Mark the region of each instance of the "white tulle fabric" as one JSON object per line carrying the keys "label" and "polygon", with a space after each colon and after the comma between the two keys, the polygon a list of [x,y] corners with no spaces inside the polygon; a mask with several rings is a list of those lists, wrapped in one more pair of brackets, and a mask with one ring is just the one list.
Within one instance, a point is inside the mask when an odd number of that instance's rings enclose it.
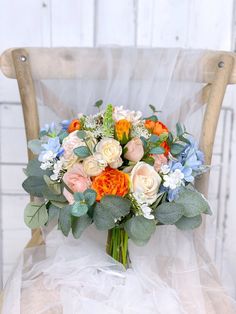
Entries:
{"label": "white tulle fabric", "polygon": [[[148,244],[143,247],[137,247],[130,240],[129,247],[131,266],[127,271],[122,266],[105,253],[106,233],[101,232],[90,226],[78,241],[70,237],[66,238],[54,228],[45,234],[45,245],[24,250],[14,271],[9,279],[4,291],[3,314],[53,314],[60,313],[71,314],[75,313],[90,314],[140,314],[230,314],[236,313],[236,302],[228,295],[219,278],[217,270],[205,248],[205,240],[211,240],[211,228],[204,233],[200,230],[184,232],[178,230],[173,226],[159,226]],[[97,100],[103,98],[105,103],[111,103],[142,111],[145,116],[149,115],[148,104],[153,104],[161,111],[160,118],[172,128],[177,121],[183,121],[194,135],[199,137],[204,107],[200,101],[199,92],[204,85],[196,79],[202,72],[200,60],[204,52],[198,51],[184,51],[177,49],[145,49],[139,50],[132,48],[115,49],[105,47],[93,51],[94,58],[86,59],[86,50],[76,49],[71,52],[70,59],[77,60],[78,76],[84,79],[67,80],[55,79],[39,81],[35,76],[38,101],[40,105],[45,104],[54,112],[54,117],[65,118],[76,112],[92,113],[95,109],[91,106]],[[50,114],[42,107],[42,120],[50,121]],[[37,55],[33,51],[30,53],[33,73]],[[84,72],[80,74],[81,62],[87,63],[82,66]]]}

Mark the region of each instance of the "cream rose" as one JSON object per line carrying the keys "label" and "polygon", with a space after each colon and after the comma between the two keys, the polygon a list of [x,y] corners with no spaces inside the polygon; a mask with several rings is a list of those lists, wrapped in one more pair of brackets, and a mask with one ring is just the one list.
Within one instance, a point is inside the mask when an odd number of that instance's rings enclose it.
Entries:
{"label": "cream rose", "polygon": [[64,154],[63,156],[65,160],[64,167],[67,169],[73,166],[78,159],[78,157],[74,154],[73,150],[78,147],[87,145],[77,136],[77,131],[73,131],[75,132],[71,132],[66,138],[65,137],[62,143],[62,147],[64,148]]}
{"label": "cream rose", "polygon": [[134,194],[138,201],[141,203],[149,204],[149,205],[154,203],[158,196],[158,192],[161,182],[161,178],[159,174],[155,171],[154,167],[144,162],[138,162],[132,170],[131,173],[131,190]]}
{"label": "cream rose", "polygon": [[96,148],[96,152],[101,153],[101,154],[103,158],[109,165],[115,163],[117,163],[122,153],[122,148],[119,142],[116,140],[112,138],[104,138],[97,144]]}
{"label": "cream rose", "polygon": [[85,173],[89,176],[97,176],[104,170],[107,165],[107,162],[103,160],[103,158],[102,154],[98,153],[95,153],[95,154],[86,158],[83,162],[83,166]]}

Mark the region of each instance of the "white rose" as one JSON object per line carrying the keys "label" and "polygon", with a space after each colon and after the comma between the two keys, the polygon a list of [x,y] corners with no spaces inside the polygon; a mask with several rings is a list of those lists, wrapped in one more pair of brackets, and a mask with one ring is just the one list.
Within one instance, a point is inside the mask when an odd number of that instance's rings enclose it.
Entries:
{"label": "white rose", "polygon": [[139,122],[141,117],[142,117],[142,113],[139,111],[133,111],[126,109],[123,108],[123,106],[117,107],[118,106],[114,107],[113,118],[116,122],[120,120],[125,119],[129,121],[130,122],[135,125],[136,124]]}
{"label": "white rose", "polygon": [[114,162],[110,163],[109,166],[114,169],[116,169],[120,167],[123,163],[123,162],[122,158],[120,158]]}
{"label": "white rose", "polygon": [[74,154],[73,150],[78,147],[86,145],[83,140],[78,137],[77,134],[78,131],[73,131],[75,132],[71,132],[67,137],[63,139],[62,146],[64,148],[64,152],[63,157],[68,161],[76,157],[77,160],[77,156]]}
{"label": "white rose", "polygon": [[83,166],[85,173],[89,176],[97,176],[104,170],[107,165],[106,161],[104,161],[102,155],[99,153],[95,153],[95,154],[86,158],[83,162]]}
{"label": "white rose", "polygon": [[96,151],[101,154],[104,160],[110,165],[111,165],[119,160],[122,153],[122,148],[119,142],[116,140],[112,138],[104,138],[97,144],[96,149]]}
{"label": "white rose", "polygon": [[152,204],[155,202],[158,196],[158,191],[162,180],[159,174],[155,171],[154,167],[144,162],[140,162],[135,165],[131,172],[131,191],[136,195],[134,196],[142,202],[140,203]]}

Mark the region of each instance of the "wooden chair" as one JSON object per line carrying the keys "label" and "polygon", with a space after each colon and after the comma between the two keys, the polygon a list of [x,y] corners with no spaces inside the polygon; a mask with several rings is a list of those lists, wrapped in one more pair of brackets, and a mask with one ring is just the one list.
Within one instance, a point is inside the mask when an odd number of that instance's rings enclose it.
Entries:
{"label": "wooden chair", "polygon": [[[0,66],[4,75],[9,78],[16,79],[18,83],[23,112],[27,141],[38,137],[39,131],[39,119],[33,78],[43,79],[55,78],[72,79],[87,76],[87,60],[95,62],[99,62],[99,48],[30,48],[30,54],[27,48],[8,49],[3,53],[0,60]],[[210,165],[211,163],[213,147],[217,125],[224,95],[228,84],[236,84],[236,54],[227,52],[220,52],[208,51],[203,55],[200,63],[203,68],[202,72],[197,79],[206,85],[202,91],[202,95],[206,108],[203,124],[200,145],[205,154],[206,163]],[[39,245],[43,243],[41,233],[38,228],[32,232],[32,237],[27,246],[28,247]],[[208,186],[209,174],[204,174],[197,182],[198,189],[207,196]],[[84,59],[79,70],[74,66],[76,60],[73,59],[74,54],[71,53],[76,50],[81,53]],[[38,61],[34,66],[34,71],[32,78],[30,61],[33,57],[35,61],[35,56],[39,56]],[[28,149],[28,156],[29,160],[33,158],[33,154]],[[114,48],[115,53],[119,54],[119,48]],[[184,79],[191,79],[191,77],[187,77]],[[95,53],[97,58],[95,61]]]}

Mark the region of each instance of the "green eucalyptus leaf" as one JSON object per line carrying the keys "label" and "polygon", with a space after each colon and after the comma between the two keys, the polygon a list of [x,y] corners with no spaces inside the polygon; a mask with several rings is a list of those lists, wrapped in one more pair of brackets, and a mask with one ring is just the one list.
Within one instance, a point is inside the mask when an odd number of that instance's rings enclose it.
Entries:
{"label": "green eucalyptus leaf", "polygon": [[182,124],[178,122],[176,125],[177,136],[179,137],[183,135],[185,132],[185,128]]}
{"label": "green eucalyptus leaf", "polygon": [[162,224],[169,225],[175,224],[183,215],[184,213],[184,208],[183,206],[179,204],[175,204],[174,202],[164,202],[155,209],[154,214],[154,215],[158,221],[162,223]]}
{"label": "green eucalyptus leaf", "polygon": [[163,154],[165,152],[164,148],[159,146],[160,147],[155,147],[150,150],[150,153],[153,154]]}
{"label": "green eucalyptus leaf", "polygon": [[48,214],[47,209],[45,203],[39,204],[34,202],[30,202],[26,207],[24,213],[24,220],[27,226],[32,229],[38,228],[46,224],[48,220]]}
{"label": "green eucalyptus leaf", "polygon": [[51,193],[52,192],[53,194],[60,195],[61,193],[61,184],[59,182],[51,180],[49,176],[45,175],[43,177]]}
{"label": "green eucalyptus leaf", "polygon": [[[52,201],[56,202],[67,203],[67,200],[63,194],[56,195],[56,194],[51,192],[46,185],[46,189],[43,192],[43,197],[48,200],[52,202]],[[65,204],[64,205],[65,207]]]}
{"label": "green eucalyptus leaf", "polygon": [[197,215],[199,216],[191,217],[192,218],[183,216],[180,220],[175,223],[178,229],[183,230],[189,230],[194,229],[200,226],[202,222],[202,218],[201,215]]}
{"label": "green eucalyptus leaf", "polygon": [[152,143],[155,143],[160,140],[159,136],[158,136],[154,134],[152,134],[150,138],[149,137],[149,141]]}
{"label": "green eucalyptus leaf", "polygon": [[67,200],[66,202],[62,202],[58,201],[50,200],[50,203],[53,203],[51,204],[59,208],[63,208],[68,205],[68,204]]}
{"label": "green eucalyptus leaf", "polygon": [[98,230],[107,230],[112,229],[115,225],[115,221],[110,211],[106,211],[108,210],[100,204],[102,203],[96,203],[96,205],[94,209],[94,213],[93,218],[95,224]]}
{"label": "green eucalyptus leaf", "polygon": [[33,196],[39,197],[43,197],[43,194],[47,186],[43,178],[44,177],[32,176],[27,177],[22,184],[22,186],[26,192]]}
{"label": "green eucalyptus leaf", "polygon": [[154,165],[155,161],[156,160],[152,157],[151,156],[147,157],[143,159],[142,160],[146,163],[152,166]]}
{"label": "green eucalyptus leaf", "polygon": [[66,131],[62,131],[62,133],[61,131],[59,135],[58,135],[61,142],[63,142],[63,140],[70,134]]}
{"label": "green eucalyptus leaf", "polygon": [[93,189],[87,189],[84,193],[85,200],[87,205],[90,206],[91,206],[95,203],[97,194]]}
{"label": "green eucalyptus leaf", "polygon": [[84,215],[88,212],[88,208],[87,204],[84,204],[79,202],[75,202],[72,206],[71,209],[71,213],[73,216],[80,217]]}
{"label": "green eucalyptus leaf", "polygon": [[38,139],[32,139],[34,140],[30,140],[28,143],[28,147],[32,152],[33,154],[38,155],[39,155],[42,150],[42,146],[41,146],[42,144],[40,140]]}
{"label": "green eucalyptus leaf", "polygon": [[60,229],[65,236],[69,236],[68,235],[70,231],[72,222],[71,211],[71,205],[69,205],[65,207],[60,209],[59,218],[59,223],[58,221],[59,227]]}
{"label": "green eucalyptus leaf", "polygon": [[135,216],[125,222],[124,227],[125,230],[128,234],[131,239],[138,245],[142,245],[149,241],[149,240],[151,236],[154,232],[156,228],[156,225],[154,220],[150,220],[145,218],[142,216]]}
{"label": "green eucalyptus leaf", "polygon": [[28,177],[31,176],[36,176],[41,177],[46,174],[46,175],[50,175],[52,172],[53,171],[46,169],[48,170],[43,170],[40,168],[41,162],[39,162],[37,158],[36,158],[29,161],[26,168],[25,173]]}
{"label": "green eucalyptus leaf", "polygon": [[85,197],[83,193],[81,192],[76,192],[75,191],[74,196],[75,201],[80,202],[84,202],[85,201]]}
{"label": "green eucalyptus leaf", "polygon": [[103,104],[103,100],[99,99],[101,100],[96,101],[94,105],[96,107],[99,109],[102,105]]}
{"label": "green eucalyptus leaf", "polygon": [[78,218],[73,219],[72,226],[72,233],[75,239],[76,237],[76,239],[80,238],[80,237],[85,229],[86,229],[90,224],[91,226],[92,220],[88,215],[85,215]]}
{"label": "green eucalyptus leaf", "polygon": [[86,137],[87,136],[85,131],[84,130],[80,130],[78,131],[77,132],[77,136],[81,139],[85,139]]}
{"label": "green eucalyptus leaf", "polygon": [[158,121],[158,119],[156,115],[154,115],[144,118],[146,120],[150,120],[156,122]]}
{"label": "green eucalyptus leaf", "polygon": [[91,155],[91,154],[87,146],[81,146],[74,149],[74,154],[79,157],[81,158],[85,158]]}
{"label": "green eucalyptus leaf", "polygon": [[167,140],[168,138],[168,134],[169,133],[165,132],[161,134],[160,135],[160,141],[163,142]]}
{"label": "green eucalyptus leaf", "polygon": [[48,222],[49,222],[56,218],[58,219],[59,218],[60,208],[51,203],[50,204],[48,208]]}
{"label": "green eucalyptus leaf", "polygon": [[130,208],[131,204],[130,200],[124,198],[119,196],[113,195],[105,195],[101,200],[101,205],[105,208],[107,212],[110,212],[113,218],[113,219],[117,219],[123,216],[125,216],[130,212]]}
{"label": "green eucalyptus leaf", "polygon": [[184,212],[183,215],[187,217],[193,217],[198,215],[202,213],[208,214],[212,214],[209,204],[202,194],[201,194],[195,190],[191,190],[187,188],[182,188],[177,199],[175,201],[176,204],[180,204],[184,208]]}
{"label": "green eucalyptus leaf", "polygon": [[172,155],[176,155],[180,154],[184,149],[186,147],[182,145],[177,143],[175,143],[171,145],[171,153]]}

